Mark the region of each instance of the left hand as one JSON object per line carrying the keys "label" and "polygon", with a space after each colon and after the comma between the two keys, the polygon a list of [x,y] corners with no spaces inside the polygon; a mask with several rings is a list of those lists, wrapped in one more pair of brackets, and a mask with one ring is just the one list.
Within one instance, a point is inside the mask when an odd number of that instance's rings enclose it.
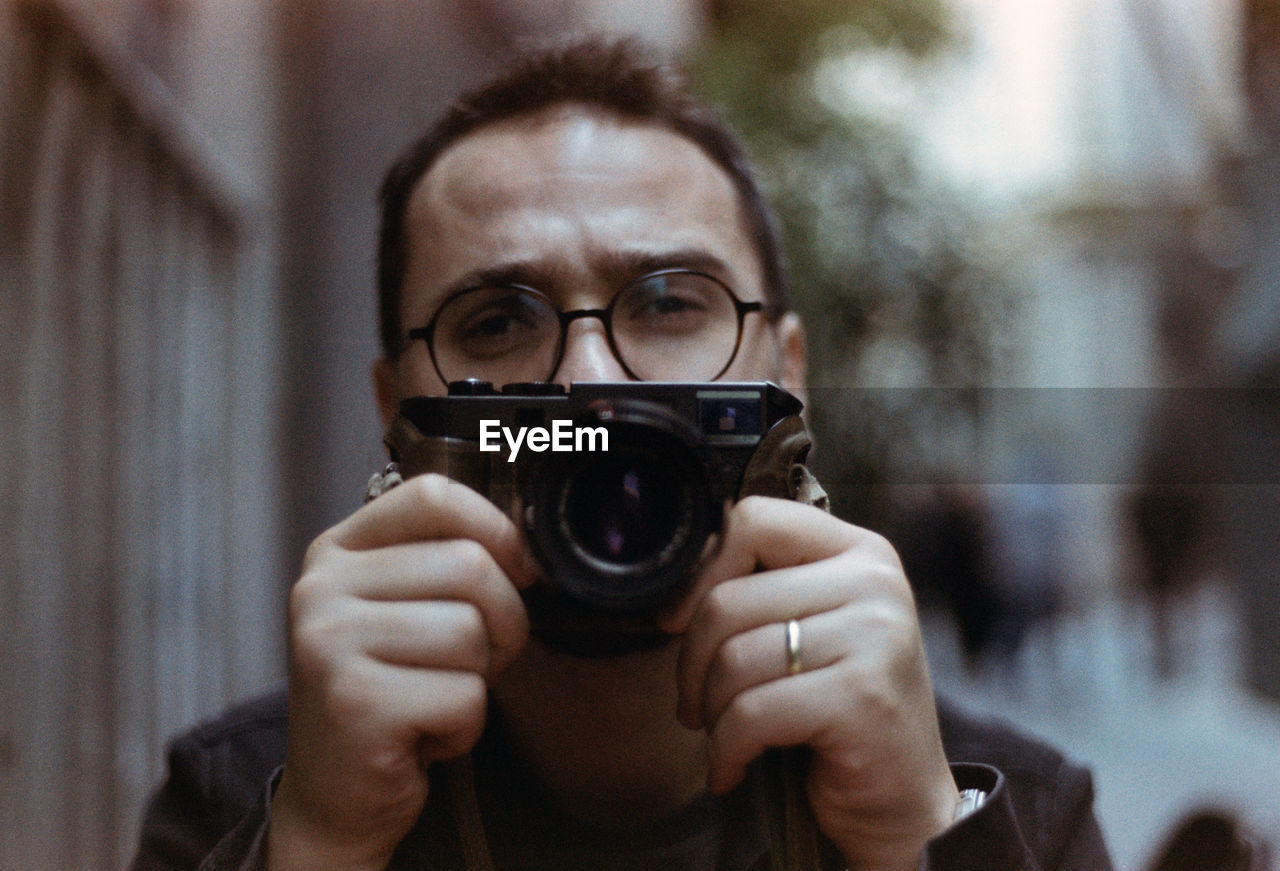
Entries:
{"label": "left hand", "polygon": [[[857,871],[917,869],[924,843],[950,825],[959,796],[944,753],[913,597],[896,552],[883,537],[844,522],[813,507],[777,499],[750,497],[732,506],[719,553],[707,564],[688,596],[661,618],[663,630],[684,636],[679,665],[679,718],[686,727],[707,729],[709,736],[709,789],[720,794],[733,789],[745,775],[747,766],[768,747],[807,745],[813,749],[806,790],[819,827]],[[793,618],[800,622],[800,672],[789,675],[785,624]]]}

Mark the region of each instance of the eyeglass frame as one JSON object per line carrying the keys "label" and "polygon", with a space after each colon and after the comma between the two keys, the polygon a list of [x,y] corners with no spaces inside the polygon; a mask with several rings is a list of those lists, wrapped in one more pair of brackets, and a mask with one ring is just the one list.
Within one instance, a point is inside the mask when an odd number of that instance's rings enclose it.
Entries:
{"label": "eyeglass frame", "polygon": [[440,369],[434,345],[434,331],[441,314],[452,301],[468,293],[485,288],[509,289],[529,294],[543,301],[557,315],[560,329],[555,361],[550,373],[542,380],[551,381],[559,370],[567,346],[568,328],[573,321],[583,318],[595,318],[601,321],[609,348],[615,359],[630,379],[643,382],[647,380],[636,375],[619,352],[613,331],[612,320],[614,308],[618,300],[626,291],[647,280],[666,275],[692,275],[707,279],[723,289],[733,304],[737,321],[737,331],[733,349],[726,363],[715,375],[704,380],[714,381],[720,378],[734,362],[740,349],[747,313],[759,312],[769,322],[775,322],[786,310],[785,306],[765,301],[742,301],[728,284],[715,276],[700,270],[676,267],[648,272],[625,284],[615,292],[605,308],[562,310],[549,296],[538,289],[517,283],[480,284],[466,287],[450,295],[440,303],[429,322],[423,326],[407,331],[404,348],[414,341],[421,340],[425,342],[436,373],[443,383],[448,383],[448,379]]}

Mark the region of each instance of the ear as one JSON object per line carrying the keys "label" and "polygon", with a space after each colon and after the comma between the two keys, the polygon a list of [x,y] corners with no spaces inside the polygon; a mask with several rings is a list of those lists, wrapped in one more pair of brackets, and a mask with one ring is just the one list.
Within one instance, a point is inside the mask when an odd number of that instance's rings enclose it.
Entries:
{"label": "ear", "polygon": [[779,344],[779,384],[807,404],[807,348],[804,328],[798,316],[793,312],[787,312],[779,320],[775,326]]}
{"label": "ear", "polygon": [[389,425],[399,407],[399,396],[397,368],[396,363],[382,356],[373,365],[371,374],[380,415],[385,426]]}

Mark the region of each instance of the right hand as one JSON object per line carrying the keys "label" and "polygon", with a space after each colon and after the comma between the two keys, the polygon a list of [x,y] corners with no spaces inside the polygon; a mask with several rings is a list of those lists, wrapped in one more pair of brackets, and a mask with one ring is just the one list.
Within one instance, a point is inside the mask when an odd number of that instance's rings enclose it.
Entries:
{"label": "right hand", "polygon": [[320,536],[310,547],[290,601],[289,667],[290,683],[286,766],[272,802],[267,861],[273,871],[295,868],[384,869],[395,848],[415,822],[427,797],[426,764],[470,751],[484,728],[489,683],[521,652],[528,638],[528,619],[518,591],[536,580],[537,569],[512,521],[484,497],[465,486],[436,474],[414,477],[375,500]]}

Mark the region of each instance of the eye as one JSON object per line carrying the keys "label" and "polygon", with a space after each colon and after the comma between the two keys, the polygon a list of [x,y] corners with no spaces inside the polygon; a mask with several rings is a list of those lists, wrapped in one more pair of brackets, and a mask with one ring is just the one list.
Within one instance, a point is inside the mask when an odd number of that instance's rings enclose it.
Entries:
{"label": "eye", "polygon": [[626,328],[665,331],[689,331],[699,329],[721,304],[717,298],[725,294],[716,283],[707,277],[691,273],[671,273],[647,277],[632,285],[623,292],[616,305],[615,315]]}
{"label": "eye", "polygon": [[492,357],[521,352],[537,345],[549,335],[554,339],[555,315],[540,298],[524,291],[508,288],[479,288],[457,297],[441,313],[441,322],[438,330],[439,340],[450,344],[457,350],[475,358]]}
{"label": "eye", "polygon": [[466,326],[463,332],[464,338],[470,340],[481,340],[497,338],[509,334],[521,325],[528,325],[528,319],[522,319],[520,313],[506,312],[488,312],[481,316],[474,317],[473,322]]}
{"label": "eye", "polygon": [[656,315],[669,315],[700,308],[696,301],[669,294],[655,295],[646,305],[647,311]]}

